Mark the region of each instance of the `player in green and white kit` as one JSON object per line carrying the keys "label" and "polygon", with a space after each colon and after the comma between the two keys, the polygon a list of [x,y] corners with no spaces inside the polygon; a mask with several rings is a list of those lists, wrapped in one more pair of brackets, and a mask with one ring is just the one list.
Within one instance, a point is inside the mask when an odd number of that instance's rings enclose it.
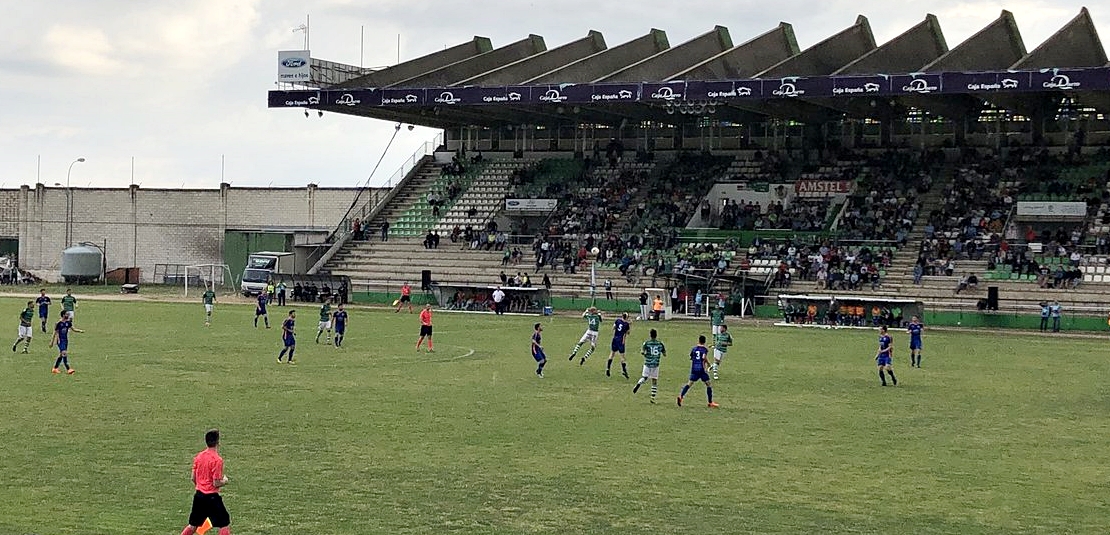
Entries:
{"label": "player in green and white kit", "polygon": [[213,291],[211,287],[206,287],[206,290],[202,296],[202,300],[205,308],[206,313],[205,326],[210,326],[211,317],[216,296],[215,292]]}
{"label": "player in green and white kit", "polygon": [[74,322],[75,310],[77,306],[77,299],[71,294],[71,290],[67,289],[67,294],[61,298],[62,310],[66,312],[71,324]]}
{"label": "player in green and white kit", "polygon": [[331,307],[330,302],[324,302],[321,307],[318,328],[318,332],[315,339],[316,343],[319,343],[319,338],[325,331],[327,332],[326,343],[331,343]]}
{"label": "player in green and white kit", "polygon": [[602,317],[595,306],[591,306],[583,313],[582,317],[586,319],[588,325],[586,331],[575,346],[568,359],[573,361],[582,345],[588,340],[590,343],[590,347],[586,352],[580,361],[580,365],[584,363],[592,354],[596,348],[597,341],[602,320]]}
{"label": "player in green and white kit", "polygon": [[24,342],[24,347],[22,351],[25,354],[29,352],[29,345],[32,339],[33,332],[32,323],[34,316],[34,301],[28,301],[25,308],[19,315],[20,320],[18,332],[18,337],[12,347],[12,351],[15,352],[20,342]]}
{"label": "player in green and white kit", "polygon": [[712,330],[711,332],[713,336],[720,332],[720,327],[725,324],[725,308],[718,306],[710,312]]}
{"label": "player in green and white kit", "polygon": [[657,339],[657,330],[651,329],[649,334],[650,339],[644,342],[641,351],[644,357],[644,365],[641,377],[633,388],[633,393],[637,393],[641,385],[649,379],[652,381],[650,402],[655,403],[658,390],[659,365],[662,356],[666,356],[666,350],[664,344]]}
{"label": "player in green and white kit", "polygon": [[727,352],[728,347],[734,343],[730,333],[728,333],[727,326],[722,324],[719,328],[719,332],[713,335],[714,341],[714,362],[711,366],[712,375],[715,380],[719,378],[718,371],[721,361]]}

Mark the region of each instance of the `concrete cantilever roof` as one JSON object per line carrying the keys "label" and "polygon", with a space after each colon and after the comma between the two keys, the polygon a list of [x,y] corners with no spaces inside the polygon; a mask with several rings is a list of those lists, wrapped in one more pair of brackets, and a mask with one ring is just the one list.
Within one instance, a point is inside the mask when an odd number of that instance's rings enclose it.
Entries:
{"label": "concrete cantilever roof", "polygon": [[605,50],[549,71],[524,82],[530,84],[561,83],[587,83],[601,75],[613,72],[623,67],[645,59],[669,48],[669,43],[663,30],[651,29],[648,34],[610,49]]}
{"label": "concrete cantilever roof", "polygon": [[663,80],[719,80],[751,77],[760,72],[800,52],[791,24],[780,23],[776,28],[748,41],[700,62]]}
{"label": "concrete cantilever roof", "polygon": [[384,87],[422,74],[446,65],[454,63],[493,50],[490,38],[476,36],[470,41],[436,52],[401,63],[348,81],[338,86],[346,88],[365,87]]}
{"label": "concrete cantilever roof", "polygon": [[593,82],[638,82],[648,80],[665,80],[692,64],[700,63],[732,48],[733,44],[727,28],[717,25],[713,30],[680,45],[659,52],[649,57],[598,78]]}
{"label": "concrete cantilever roof", "polygon": [[567,44],[508,64],[460,81],[457,85],[510,85],[521,84],[530,79],[589,56],[603,51],[607,48],[603,35],[599,32],[591,30],[585,37]]}
{"label": "concrete cantilever roof", "polygon": [[524,39],[497,49],[461,60],[439,68],[398,82],[390,86],[405,88],[447,86],[456,85],[461,81],[466,79],[475,72],[484,72],[518,60],[530,57],[546,51],[546,47],[542,37],[535,35],[531,35]]}
{"label": "concrete cantilever roof", "polygon": [[[1094,74],[1073,73],[1087,81],[1064,89],[1032,81],[1048,69],[1070,70],[1108,66],[1109,59],[1086,7],[1047,40],[1028,53],[1012,14],[1007,12],[956,47],[949,49],[937,18],[932,15],[883,45],[877,47],[868,20],[860,15],[852,26],[800,52],[792,25],[784,23],[737,46],[723,25],[672,48],[665,32],[657,29],[610,49],[600,33],[592,30],[584,37],[548,50],[542,37],[534,35],[496,49],[484,36],[340,83],[317,82],[317,89],[349,91],[357,95],[346,102],[313,90],[271,91],[271,107],[305,107],[346,114],[439,127],[528,125],[619,124],[626,121],[647,120],[680,125],[698,116],[698,102],[708,105],[705,95],[692,101],[656,98],[654,89],[629,100],[600,98],[588,102],[572,94],[603,87],[656,87],[662,81],[675,88],[688,87],[688,96],[709,87],[736,87],[753,82],[760,97],[727,96],[711,98],[719,120],[758,121],[768,116],[817,123],[849,117],[896,119],[913,107],[955,119],[978,116],[986,103],[1030,116],[1047,117],[1065,96],[1105,112],[1110,112],[1110,93]],[[870,97],[862,90],[837,92],[819,84],[851,84],[868,77],[892,79],[909,75],[949,80],[942,91],[897,91],[893,86]],[[1015,72],[1026,77],[1026,89],[994,91],[972,89],[977,76]],[[518,86],[560,86],[567,104],[520,97]],[[443,104],[432,97],[451,90],[470,99]],[[777,93],[790,83],[789,95]],[[968,84],[966,91],[950,89]],[[358,66],[343,72],[360,72]]]}

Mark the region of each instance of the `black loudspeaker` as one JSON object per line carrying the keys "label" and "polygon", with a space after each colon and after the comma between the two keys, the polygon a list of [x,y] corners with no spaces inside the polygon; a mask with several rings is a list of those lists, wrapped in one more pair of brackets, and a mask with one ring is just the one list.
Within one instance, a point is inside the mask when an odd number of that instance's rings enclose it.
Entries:
{"label": "black loudspeaker", "polygon": [[989,286],[987,296],[987,308],[990,310],[997,311],[998,309],[999,292],[997,286]]}
{"label": "black loudspeaker", "polygon": [[431,289],[431,270],[422,270],[421,275],[421,288],[423,291],[427,291]]}

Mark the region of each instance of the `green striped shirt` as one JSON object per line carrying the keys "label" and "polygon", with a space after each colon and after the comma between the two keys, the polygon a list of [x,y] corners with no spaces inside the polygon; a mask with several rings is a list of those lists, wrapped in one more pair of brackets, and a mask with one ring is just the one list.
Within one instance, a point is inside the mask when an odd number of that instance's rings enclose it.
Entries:
{"label": "green striped shirt", "polygon": [[647,367],[658,367],[662,356],[666,354],[665,345],[661,342],[654,339],[649,339],[643,343],[642,349],[642,353],[644,357],[644,365]]}
{"label": "green striped shirt", "polygon": [[593,313],[593,314],[586,312],[583,317],[587,320],[588,324],[588,330],[593,331],[599,331],[601,326],[602,318],[601,314]]}
{"label": "green striped shirt", "polygon": [[209,305],[213,304],[216,296],[215,292],[211,290],[207,290],[202,296],[204,304]]}
{"label": "green striped shirt", "polygon": [[30,326],[32,321],[34,317],[34,313],[33,309],[29,307],[23,310],[20,315],[20,325],[24,327]]}
{"label": "green striped shirt", "polygon": [[331,314],[331,308],[329,303],[324,303],[320,310],[320,322],[326,322],[330,320]]}
{"label": "green striped shirt", "polygon": [[74,311],[77,301],[75,297],[68,294],[62,297],[61,302],[63,310],[68,311]]}
{"label": "green striped shirt", "polygon": [[710,313],[711,321],[711,325],[718,326],[724,324],[725,316],[725,312],[723,308],[716,308]]}
{"label": "green striped shirt", "polygon": [[733,341],[731,334],[727,332],[724,332],[713,335],[715,349],[726,354],[728,346],[732,345]]}

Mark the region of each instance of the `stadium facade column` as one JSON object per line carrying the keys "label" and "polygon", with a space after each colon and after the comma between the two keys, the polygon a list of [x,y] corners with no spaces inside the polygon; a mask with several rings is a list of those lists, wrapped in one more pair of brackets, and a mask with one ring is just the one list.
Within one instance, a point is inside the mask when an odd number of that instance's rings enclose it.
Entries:
{"label": "stadium facade column", "polygon": [[892,141],[893,127],[893,119],[888,117],[882,119],[880,122],[880,146],[884,148],[890,147]]}

